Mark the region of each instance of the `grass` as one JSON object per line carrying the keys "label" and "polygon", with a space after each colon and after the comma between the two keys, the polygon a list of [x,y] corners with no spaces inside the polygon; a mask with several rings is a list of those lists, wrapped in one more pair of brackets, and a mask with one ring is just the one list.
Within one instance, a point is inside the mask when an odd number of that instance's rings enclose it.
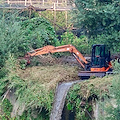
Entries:
{"label": "grass", "polygon": [[92,78],[86,81],[84,81],[77,84],[80,86],[79,93],[79,95],[84,97],[87,98],[93,94],[100,96],[106,93],[109,93],[109,87],[111,86],[112,82],[112,80],[114,76],[110,75],[108,76],[106,76],[102,78],[96,78],[92,79]]}

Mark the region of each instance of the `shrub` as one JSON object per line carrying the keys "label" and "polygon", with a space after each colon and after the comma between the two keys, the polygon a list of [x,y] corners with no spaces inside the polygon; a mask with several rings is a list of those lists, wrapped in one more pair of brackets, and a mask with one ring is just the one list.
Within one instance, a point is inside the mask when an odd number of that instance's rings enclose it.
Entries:
{"label": "shrub", "polygon": [[86,36],[82,35],[79,37],[79,38],[72,33],[71,32],[67,32],[62,35],[61,36],[61,40],[60,45],[66,45],[71,44],[77,48],[82,54],[90,54],[90,49],[91,45],[89,44],[88,39]]}

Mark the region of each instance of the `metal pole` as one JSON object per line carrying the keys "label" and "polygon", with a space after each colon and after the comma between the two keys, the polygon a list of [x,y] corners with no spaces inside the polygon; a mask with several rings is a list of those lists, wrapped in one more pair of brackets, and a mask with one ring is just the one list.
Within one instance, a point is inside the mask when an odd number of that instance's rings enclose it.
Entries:
{"label": "metal pole", "polygon": [[27,0],[25,0],[25,7],[26,5]]}
{"label": "metal pole", "polygon": [[11,1],[7,0],[8,4],[10,4],[10,2]]}
{"label": "metal pole", "polygon": [[67,20],[68,16],[67,15],[67,11],[65,11],[65,15],[66,25],[66,29],[67,27]]}
{"label": "metal pole", "polygon": [[32,5],[32,1],[30,0],[30,5]]}
{"label": "metal pole", "polygon": [[57,8],[58,6],[58,0],[57,1]]}
{"label": "metal pole", "polygon": [[44,0],[43,1],[43,7],[44,5]]}
{"label": "metal pole", "polygon": [[54,22],[55,24],[54,25],[56,30],[56,6],[54,2]]}

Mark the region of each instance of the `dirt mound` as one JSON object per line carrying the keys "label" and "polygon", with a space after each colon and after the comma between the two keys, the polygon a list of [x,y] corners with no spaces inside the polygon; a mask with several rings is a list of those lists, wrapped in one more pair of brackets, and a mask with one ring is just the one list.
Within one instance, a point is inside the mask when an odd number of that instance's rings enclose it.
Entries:
{"label": "dirt mound", "polygon": [[43,55],[36,57],[39,59],[37,59],[40,64],[45,65],[53,65],[61,62],[55,57],[53,57],[49,54],[47,55]]}
{"label": "dirt mound", "polygon": [[83,68],[82,67],[74,57],[75,56],[68,56],[56,57],[50,54],[46,54],[48,55],[42,55],[34,57],[32,57],[31,61],[31,65],[34,66],[39,65],[46,66],[46,65],[50,66],[58,64],[61,65],[75,66],[82,70]]}

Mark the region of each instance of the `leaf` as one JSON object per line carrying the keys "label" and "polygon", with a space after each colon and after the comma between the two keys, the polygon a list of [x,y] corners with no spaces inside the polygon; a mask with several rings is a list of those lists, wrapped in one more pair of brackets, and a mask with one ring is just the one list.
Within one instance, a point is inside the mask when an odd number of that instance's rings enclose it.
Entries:
{"label": "leaf", "polygon": [[70,110],[72,110],[72,107],[70,103],[67,104],[67,109]]}

